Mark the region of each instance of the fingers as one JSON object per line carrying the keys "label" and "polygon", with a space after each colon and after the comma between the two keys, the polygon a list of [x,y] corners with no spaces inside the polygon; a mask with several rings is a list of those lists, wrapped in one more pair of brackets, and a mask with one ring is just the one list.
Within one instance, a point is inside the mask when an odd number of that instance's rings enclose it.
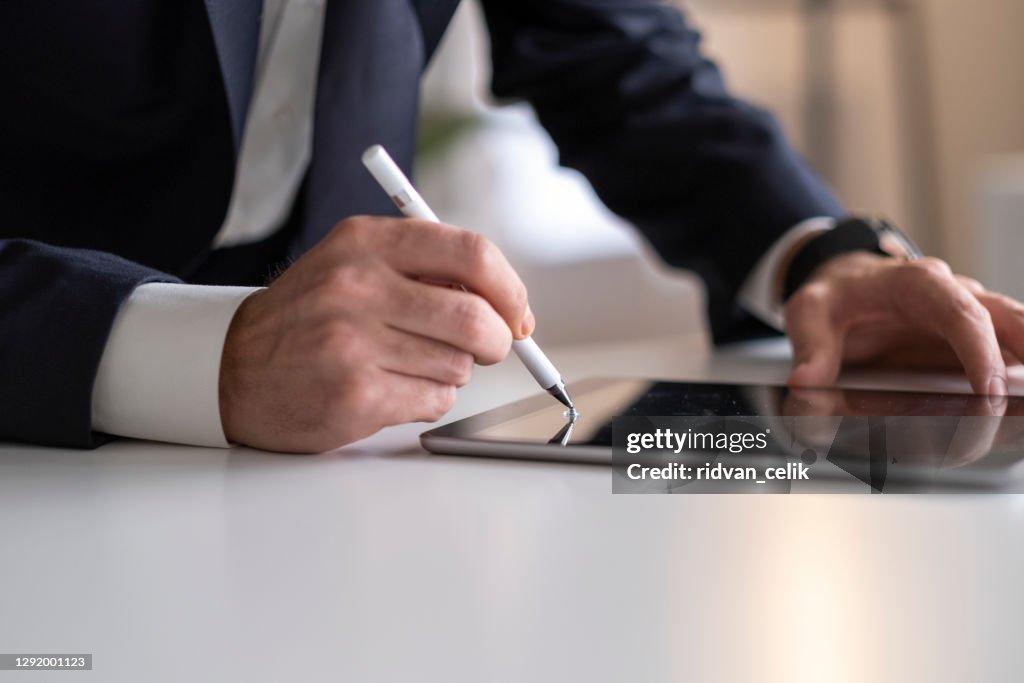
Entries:
{"label": "fingers", "polygon": [[979,294],[986,291],[983,285],[978,280],[961,275],[956,275],[956,280],[969,291],[974,294]]}
{"label": "fingers", "polygon": [[485,299],[473,293],[427,284],[395,275],[385,279],[384,286],[390,290],[389,295],[381,303],[382,309],[378,312],[387,324],[399,330],[447,344],[471,355],[482,365],[495,364],[506,357],[510,349],[512,338],[508,325]]}
{"label": "fingers", "polygon": [[962,417],[958,422],[956,431],[946,453],[943,463],[943,467],[960,467],[971,463],[985,456],[991,452],[997,440],[1002,422],[1000,412],[987,416],[980,416]]}
{"label": "fingers", "polygon": [[1003,349],[1004,361],[1007,365],[1018,365],[1024,357],[1024,305],[1005,295],[987,291],[981,283],[969,277],[957,275],[956,279],[986,307],[992,317],[997,336]]}
{"label": "fingers", "polygon": [[833,301],[828,289],[817,285],[807,285],[791,298],[786,307],[787,332],[793,348],[794,368],[788,381],[789,386],[828,386],[834,383],[839,374],[842,362],[843,341],[840,330],[833,322]]}
{"label": "fingers", "polygon": [[[1000,340],[1006,345],[1011,359],[1024,353],[1024,309],[1011,300],[988,293],[976,281],[953,274],[946,263],[933,258],[908,262],[850,257],[803,287],[786,306],[787,330],[793,344],[795,360],[789,383],[794,386],[824,385],[835,381],[844,358],[882,361],[900,351],[899,344],[927,332],[948,345],[963,368],[975,393],[1004,396],[1007,392],[1006,362]],[[904,328],[901,334],[884,333],[885,326],[898,323]]]}
{"label": "fingers", "polygon": [[378,402],[384,415],[384,427],[411,422],[434,422],[442,418],[454,405],[456,398],[456,386],[419,377],[414,377],[402,374],[383,371],[378,374],[379,385],[385,400]]}
{"label": "fingers", "polygon": [[[343,381],[335,382],[333,396],[323,404],[326,414],[319,433],[314,429],[309,436],[314,443],[338,445],[366,437],[385,427],[412,422],[432,422],[440,419],[454,406],[457,388],[453,385],[367,366],[360,369],[348,368]],[[323,451],[323,446],[304,449],[312,452]]]}
{"label": "fingers", "polygon": [[974,294],[954,277],[943,262],[932,259],[921,259],[892,270],[893,301],[906,316],[917,324],[933,331],[948,342],[959,359],[974,391],[981,394],[1003,395],[1007,393],[1006,367],[991,315]]}
{"label": "fingers", "polygon": [[975,293],[976,297],[989,313],[997,336],[1002,346],[1016,359],[1024,359],[1024,305],[1004,295],[988,292],[982,290]]}
{"label": "fingers", "polygon": [[438,383],[460,387],[468,383],[472,374],[474,359],[472,355],[452,345],[392,328],[387,327],[380,332],[377,365],[382,369],[394,373],[432,380]]}
{"label": "fingers", "polygon": [[798,385],[792,385],[787,393],[783,402],[781,415],[788,416],[841,416],[847,414],[846,409],[845,393],[841,390],[805,388]]}
{"label": "fingers", "polygon": [[459,284],[486,300],[506,323],[516,338],[524,338],[533,332],[535,321],[529,308],[526,288],[501,251],[487,238],[477,233],[447,225],[411,219],[368,219],[364,217],[342,222],[336,230],[349,242],[370,243],[382,259],[397,271],[406,275]]}

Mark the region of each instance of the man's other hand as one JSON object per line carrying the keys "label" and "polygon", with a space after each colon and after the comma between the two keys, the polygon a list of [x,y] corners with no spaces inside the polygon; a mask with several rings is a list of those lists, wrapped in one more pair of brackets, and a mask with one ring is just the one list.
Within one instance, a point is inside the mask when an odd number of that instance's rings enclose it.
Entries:
{"label": "man's other hand", "polygon": [[975,280],[953,274],[946,262],[934,258],[906,261],[860,252],[837,257],[822,265],[785,305],[786,328],[794,349],[794,368],[788,383],[793,386],[826,386],[835,382],[843,364],[870,364],[909,367],[963,367],[975,393],[1002,396],[1007,395],[1007,363],[1015,364],[1024,359],[1024,305],[1008,297],[987,291]]}
{"label": "man's other hand", "polygon": [[[388,425],[440,419],[453,405],[457,388],[469,382],[474,363],[495,364],[507,356],[512,339],[528,336],[535,327],[525,287],[501,252],[486,238],[464,229],[405,218],[356,217],[340,222],[325,239],[296,262],[268,288],[249,297],[238,309],[226,337],[220,375],[220,409],[226,437],[231,441],[263,449],[292,452],[323,452],[362,438]],[[461,283],[465,290],[429,283]]]}

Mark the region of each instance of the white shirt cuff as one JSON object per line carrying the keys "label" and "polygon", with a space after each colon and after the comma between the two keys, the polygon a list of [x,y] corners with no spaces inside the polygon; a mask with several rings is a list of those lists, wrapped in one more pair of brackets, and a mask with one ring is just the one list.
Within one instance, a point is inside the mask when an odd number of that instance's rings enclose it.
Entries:
{"label": "white shirt cuff", "polygon": [[744,282],[738,294],[738,300],[741,306],[760,320],[780,331],[785,330],[785,324],[781,294],[779,270],[783,261],[796,244],[813,235],[826,232],[835,226],[836,220],[829,217],[819,217],[803,221],[782,235],[759,260]]}
{"label": "white shirt cuff", "polygon": [[127,437],[213,447],[227,447],[219,412],[219,374],[222,351],[228,328],[238,306],[258,288],[149,283],[138,287],[122,306],[115,320],[100,363],[92,395],[92,425],[94,430]]}

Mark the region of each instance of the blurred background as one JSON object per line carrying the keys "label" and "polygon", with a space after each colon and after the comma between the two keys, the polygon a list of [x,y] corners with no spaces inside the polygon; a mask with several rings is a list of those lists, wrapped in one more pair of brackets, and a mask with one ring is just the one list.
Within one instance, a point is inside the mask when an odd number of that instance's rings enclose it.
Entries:
{"label": "blurred background", "polygon": [[[677,3],[705,36],[705,52],[719,63],[733,92],[775,112],[795,145],[852,210],[883,214],[895,220],[929,253],[947,259],[957,271],[974,276],[993,289],[1024,299],[1024,102],[1024,43],[1017,35],[1024,24],[1022,0],[695,0]],[[465,0],[457,14],[425,81],[417,182],[443,220],[484,232],[499,244],[523,275],[539,320],[538,339],[547,343],[603,341],[703,330],[702,292],[697,278],[662,267],[628,225],[603,208],[581,175],[557,167],[557,151],[525,105],[495,106],[489,95],[488,37],[476,1]]]}

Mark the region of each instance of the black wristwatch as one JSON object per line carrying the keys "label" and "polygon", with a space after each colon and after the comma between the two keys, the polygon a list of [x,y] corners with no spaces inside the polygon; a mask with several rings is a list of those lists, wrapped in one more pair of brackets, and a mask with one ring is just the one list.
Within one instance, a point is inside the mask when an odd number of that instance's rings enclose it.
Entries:
{"label": "black wristwatch", "polygon": [[883,256],[912,260],[921,257],[922,253],[915,243],[900,230],[884,219],[871,217],[849,217],[838,222],[834,228],[812,239],[799,250],[790,263],[785,276],[783,291],[783,301],[788,300],[810,277],[817,268],[832,258],[855,251],[865,251]]}

